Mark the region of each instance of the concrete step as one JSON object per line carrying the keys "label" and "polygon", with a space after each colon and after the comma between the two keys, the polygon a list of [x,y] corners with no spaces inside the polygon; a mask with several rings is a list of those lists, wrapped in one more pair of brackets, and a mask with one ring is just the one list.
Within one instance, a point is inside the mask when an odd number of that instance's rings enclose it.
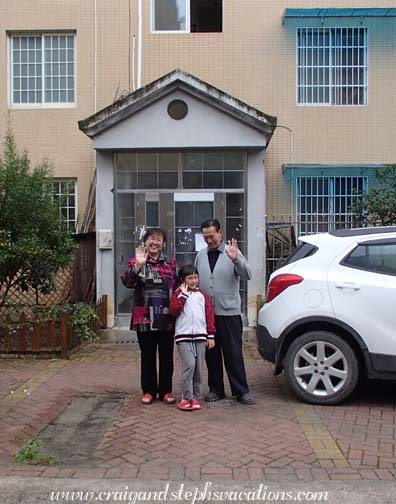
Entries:
{"label": "concrete step", "polygon": [[[102,331],[102,342],[107,343],[133,343],[137,342],[137,335],[135,331],[132,331],[124,327],[116,328],[109,328]],[[243,332],[243,341],[255,341],[255,329],[249,328],[245,328]]]}
{"label": "concrete step", "polygon": [[102,343],[137,343],[137,336],[136,332],[125,328],[109,328],[101,331],[102,337]]}

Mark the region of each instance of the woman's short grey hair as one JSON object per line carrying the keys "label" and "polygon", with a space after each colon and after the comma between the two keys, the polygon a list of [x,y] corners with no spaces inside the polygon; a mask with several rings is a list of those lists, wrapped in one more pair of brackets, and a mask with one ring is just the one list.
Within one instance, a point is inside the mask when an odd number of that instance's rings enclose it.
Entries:
{"label": "woman's short grey hair", "polygon": [[143,242],[145,243],[150,236],[157,234],[162,236],[164,242],[166,242],[166,233],[160,228],[149,228],[145,233],[143,237]]}

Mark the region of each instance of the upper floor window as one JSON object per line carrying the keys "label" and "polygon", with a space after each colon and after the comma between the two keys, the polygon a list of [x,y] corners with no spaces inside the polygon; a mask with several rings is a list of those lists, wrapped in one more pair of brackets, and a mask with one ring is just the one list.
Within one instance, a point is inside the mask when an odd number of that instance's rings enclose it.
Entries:
{"label": "upper floor window", "polygon": [[152,31],[159,32],[222,32],[222,0],[152,0]]}
{"label": "upper floor window", "polygon": [[11,35],[11,105],[16,106],[38,106],[53,107],[74,105],[75,101],[75,36],[71,34],[43,34],[21,35]]}
{"label": "upper floor window", "polygon": [[77,217],[77,207],[76,186],[76,182],[72,180],[60,180],[52,179],[52,191],[54,199],[59,205],[61,215],[67,227],[74,232],[76,231]]}
{"label": "upper floor window", "polygon": [[297,30],[297,103],[307,105],[333,105],[344,106],[367,105],[367,28],[301,28]]}

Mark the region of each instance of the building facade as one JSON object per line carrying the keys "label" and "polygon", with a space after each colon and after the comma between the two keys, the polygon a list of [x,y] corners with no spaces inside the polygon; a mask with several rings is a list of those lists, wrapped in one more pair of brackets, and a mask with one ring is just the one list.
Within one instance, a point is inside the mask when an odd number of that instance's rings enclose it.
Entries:
{"label": "building facade", "polygon": [[[55,192],[66,195],[63,212],[72,227],[81,224],[95,170],[97,175],[98,295],[105,293],[110,297],[109,322],[122,325],[131,301],[118,283],[119,274],[140,235],[142,226],[164,225],[170,234],[169,251],[181,261],[191,260],[200,241],[197,225],[202,218],[215,215],[221,219],[227,239],[235,236],[254,267],[254,280],[243,288],[248,323],[254,324],[256,296],[265,289],[265,229],[293,226],[294,235],[353,225],[352,204],[358,193],[373,184],[373,168],[394,161],[396,152],[393,123],[396,107],[392,94],[396,64],[395,10],[384,1],[375,0],[322,2],[323,6],[310,1],[228,0],[71,0],[21,0],[16,3],[0,2],[1,35],[0,40],[0,129],[3,133],[9,111],[17,144],[28,151],[33,164],[45,157],[54,164]],[[171,117],[168,107],[173,101],[185,103],[174,107],[177,118],[186,105],[189,113],[181,119]]]}

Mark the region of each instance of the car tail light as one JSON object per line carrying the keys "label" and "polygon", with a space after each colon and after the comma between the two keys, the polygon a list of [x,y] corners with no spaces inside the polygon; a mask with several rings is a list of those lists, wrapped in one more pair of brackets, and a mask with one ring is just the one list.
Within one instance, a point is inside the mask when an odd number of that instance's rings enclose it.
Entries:
{"label": "car tail light", "polygon": [[303,277],[293,274],[280,274],[272,279],[269,284],[266,298],[265,302],[267,303],[271,301],[287,288],[293,285],[299,284],[303,281]]}

